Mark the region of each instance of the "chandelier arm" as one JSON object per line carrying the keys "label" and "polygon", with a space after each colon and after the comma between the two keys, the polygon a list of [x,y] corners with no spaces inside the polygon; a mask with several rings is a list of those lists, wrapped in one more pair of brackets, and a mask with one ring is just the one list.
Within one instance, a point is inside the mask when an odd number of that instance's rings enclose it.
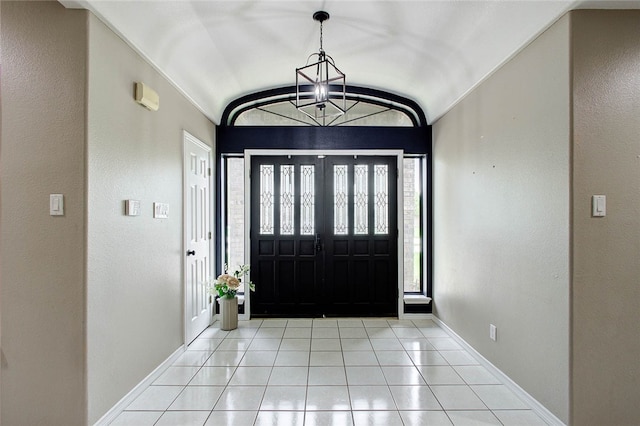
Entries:
{"label": "chandelier arm", "polygon": [[318,53],[312,53],[312,55],[311,53],[307,59],[306,65],[309,65],[309,60],[314,56],[318,56],[319,58],[320,54]]}
{"label": "chandelier arm", "polygon": [[[328,123],[327,126],[330,126],[339,119],[343,117],[352,109],[360,103],[360,100],[356,100],[350,107],[346,108],[343,115],[335,116],[335,118]],[[342,123],[340,123],[336,124],[336,126],[353,121],[353,120],[357,120],[357,117],[356,119],[346,120]]]}
{"label": "chandelier arm", "polygon": [[[320,122],[317,120],[312,116],[306,113],[301,111],[304,115],[314,122],[319,126],[321,126]],[[293,120],[298,121],[306,124],[313,125],[298,119],[295,119]],[[296,104],[292,101],[290,101],[293,105],[297,110],[297,108]]]}

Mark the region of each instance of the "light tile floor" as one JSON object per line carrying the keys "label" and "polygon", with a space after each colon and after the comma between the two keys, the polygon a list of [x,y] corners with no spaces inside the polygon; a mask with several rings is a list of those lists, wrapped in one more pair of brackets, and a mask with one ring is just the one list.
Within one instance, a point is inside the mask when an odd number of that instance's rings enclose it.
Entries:
{"label": "light tile floor", "polygon": [[219,330],[217,323],[204,331],[180,358],[119,415],[111,425],[208,425],[284,425],[288,426],[307,425],[355,426],[366,425],[546,425],[544,421],[432,321],[428,320],[349,319],[276,319],[241,321],[238,329],[228,332]]}

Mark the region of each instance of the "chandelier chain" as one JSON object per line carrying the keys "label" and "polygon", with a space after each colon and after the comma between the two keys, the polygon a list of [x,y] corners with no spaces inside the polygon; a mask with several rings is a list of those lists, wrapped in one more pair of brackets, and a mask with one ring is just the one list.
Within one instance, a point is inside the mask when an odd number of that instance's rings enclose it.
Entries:
{"label": "chandelier chain", "polygon": [[323,49],[323,23],[324,22],[320,21],[320,50],[322,53]]}

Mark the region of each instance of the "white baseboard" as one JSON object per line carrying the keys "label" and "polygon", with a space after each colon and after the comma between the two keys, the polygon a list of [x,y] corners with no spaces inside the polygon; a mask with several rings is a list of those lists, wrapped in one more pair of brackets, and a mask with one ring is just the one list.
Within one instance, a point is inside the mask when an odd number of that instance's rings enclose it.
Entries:
{"label": "white baseboard", "polygon": [[421,313],[403,313],[400,317],[400,319],[418,320],[423,319],[433,319],[433,314]]}
{"label": "white baseboard", "polygon": [[176,361],[178,357],[184,353],[186,349],[185,345],[181,346],[162,363],[155,369],[144,379],[139,383],[117,403],[94,424],[94,426],[105,426],[114,421],[117,416],[129,405],[163,373]]}
{"label": "white baseboard", "polygon": [[533,411],[551,426],[564,426],[566,425],[551,412],[499,369],[495,366],[478,352],[461,337],[436,316],[434,315],[432,319],[448,334],[467,351],[473,357],[484,367],[497,377],[500,382],[508,388],[521,399],[532,408]]}

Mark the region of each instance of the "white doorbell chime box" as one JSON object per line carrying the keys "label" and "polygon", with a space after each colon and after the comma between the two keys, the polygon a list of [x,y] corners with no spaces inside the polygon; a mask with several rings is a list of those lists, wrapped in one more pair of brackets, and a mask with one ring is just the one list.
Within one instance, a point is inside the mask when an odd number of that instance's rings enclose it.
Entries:
{"label": "white doorbell chime box", "polygon": [[157,111],[159,108],[159,95],[152,89],[148,86],[141,82],[135,82],[135,100],[140,104],[146,108],[152,111]]}

